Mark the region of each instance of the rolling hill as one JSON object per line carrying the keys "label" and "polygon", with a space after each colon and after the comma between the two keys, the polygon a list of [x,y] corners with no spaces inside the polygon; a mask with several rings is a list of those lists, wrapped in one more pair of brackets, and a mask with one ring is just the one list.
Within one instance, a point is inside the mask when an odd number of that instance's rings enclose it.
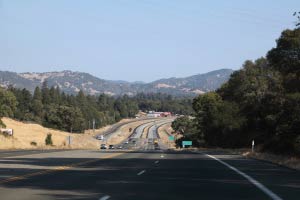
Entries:
{"label": "rolling hill", "polygon": [[25,88],[31,91],[33,91],[36,86],[41,86],[44,81],[47,81],[48,86],[60,87],[61,90],[67,93],[76,93],[81,90],[88,94],[95,95],[103,93],[110,95],[121,95],[125,94],[130,95],[134,95],[141,92],[148,93],[164,93],[179,96],[193,96],[217,89],[222,84],[228,80],[233,70],[229,69],[221,69],[202,74],[200,74],[183,78],[170,78],[157,80],[149,83],[138,82],[116,81],[102,79],[87,73],[70,71],[51,72],[39,73],[18,73],[6,71],[0,71],[0,86],[5,87],[11,86],[19,88]]}

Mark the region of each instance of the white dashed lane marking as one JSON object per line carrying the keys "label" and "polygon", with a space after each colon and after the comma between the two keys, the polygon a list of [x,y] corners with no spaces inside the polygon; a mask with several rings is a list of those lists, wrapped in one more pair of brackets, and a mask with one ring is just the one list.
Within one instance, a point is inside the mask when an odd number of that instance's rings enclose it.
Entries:
{"label": "white dashed lane marking", "polygon": [[137,175],[139,176],[145,173],[146,171],[147,170],[144,170],[140,171]]}

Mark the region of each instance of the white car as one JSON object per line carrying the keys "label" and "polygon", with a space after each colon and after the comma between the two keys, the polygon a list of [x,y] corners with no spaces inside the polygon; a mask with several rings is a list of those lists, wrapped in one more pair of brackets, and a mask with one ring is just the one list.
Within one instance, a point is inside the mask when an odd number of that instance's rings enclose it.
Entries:
{"label": "white car", "polygon": [[104,140],[104,136],[102,135],[98,136],[95,138],[99,140]]}

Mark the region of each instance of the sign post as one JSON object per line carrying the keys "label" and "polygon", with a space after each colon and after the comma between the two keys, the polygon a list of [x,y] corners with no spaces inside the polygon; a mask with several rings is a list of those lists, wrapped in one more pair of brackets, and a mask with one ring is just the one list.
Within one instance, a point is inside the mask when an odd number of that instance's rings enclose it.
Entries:
{"label": "sign post", "polygon": [[255,142],[256,141],[252,140],[252,154],[254,152]]}
{"label": "sign post", "polygon": [[69,135],[66,137],[69,148],[71,145],[71,136]]}

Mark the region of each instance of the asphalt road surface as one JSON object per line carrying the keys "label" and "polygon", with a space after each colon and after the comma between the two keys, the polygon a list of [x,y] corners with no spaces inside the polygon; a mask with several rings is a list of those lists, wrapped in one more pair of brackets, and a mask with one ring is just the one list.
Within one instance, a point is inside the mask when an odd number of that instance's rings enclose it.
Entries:
{"label": "asphalt road surface", "polygon": [[300,196],[300,172],[272,164],[251,159],[245,159],[238,155],[228,154],[221,152],[204,152],[170,151],[161,152],[153,151],[128,152],[124,151],[104,151],[73,150],[69,151],[43,152],[38,154],[28,154],[24,155],[17,153],[13,156],[3,156],[0,160],[0,199],[26,199],[30,200],[45,199],[98,199],[96,200],[115,199],[173,199],[231,199],[293,199],[298,200]]}

